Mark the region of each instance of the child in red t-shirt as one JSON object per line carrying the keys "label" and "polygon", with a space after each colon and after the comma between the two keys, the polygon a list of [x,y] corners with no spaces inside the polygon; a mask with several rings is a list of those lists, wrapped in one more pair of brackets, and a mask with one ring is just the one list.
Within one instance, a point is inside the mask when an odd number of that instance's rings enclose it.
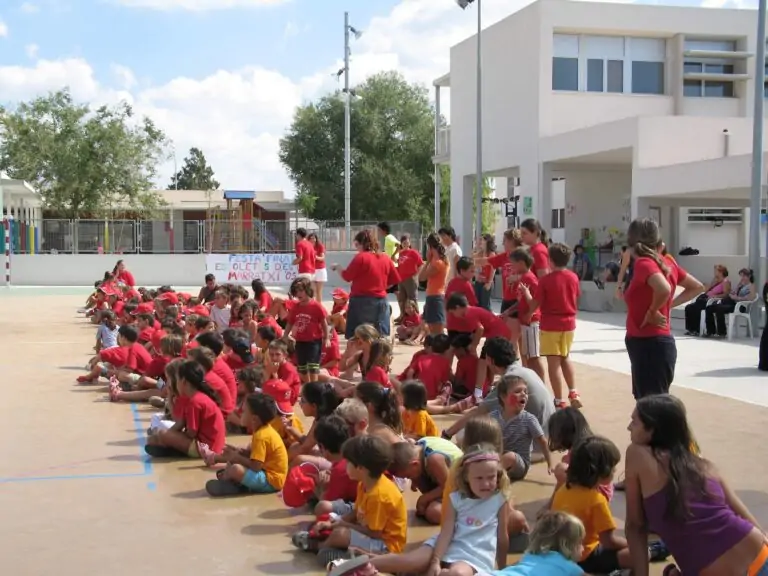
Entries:
{"label": "child in red t-shirt", "polygon": [[414,365],[406,370],[406,380],[420,380],[426,388],[428,401],[426,410],[431,414],[444,414],[453,412],[453,408],[449,406],[452,390],[451,382],[452,378],[451,363],[447,353],[451,350],[448,336],[441,334],[433,335],[429,352],[419,356]]}
{"label": "child in red t-shirt", "polygon": [[445,296],[446,302],[453,293],[460,293],[464,295],[471,306],[478,306],[477,298],[471,282],[474,272],[473,266],[474,266],[472,258],[464,256],[458,259],[456,266],[457,274],[448,284],[445,291]]}
{"label": "child in red t-shirt", "polygon": [[404,313],[397,328],[397,337],[402,342],[406,342],[410,344],[415,344],[417,338],[422,331],[422,321],[421,316],[418,312],[418,306],[416,301],[410,300],[405,303]]}
{"label": "child in red t-shirt", "polygon": [[316,494],[320,500],[313,511],[318,518],[333,513],[343,517],[352,510],[357,491],[357,482],[350,479],[347,473],[347,462],[343,458],[341,452],[342,445],[351,437],[350,427],[344,419],[335,414],[318,421],[314,428],[314,433],[317,445],[325,459],[331,463],[331,467],[329,471],[320,474],[315,489]]}
{"label": "child in red t-shirt", "polygon": [[286,343],[281,340],[274,340],[269,345],[267,354],[265,358],[264,368],[267,373],[267,380],[278,379],[288,383],[291,388],[291,404],[295,404],[299,397],[301,390],[302,383],[298,372],[294,364],[288,360],[288,349]]}
{"label": "child in red t-shirt", "polygon": [[323,349],[320,360],[320,372],[319,379],[327,379],[331,377],[338,377],[340,374],[339,364],[340,366],[341,355],[339,341],[339,337],[334,329],[330,333],[330,342]]}
{"label": "child in red t-shirt", "polygon": [[403,234],[400,239],[400,244],[392,257],[397,259],[397,270],[401,280],[398,286],[398,290],[397,299],[401,315],[393,321],[396,325],[402,321],[403,315],[407,302],[412,301],[418,302],[418,284],[417,275],[424,263],[421,254],[416,250],[412,248],[409,234]]}
{"label": "child in red t-shirt", "polygon": [[119,370],[127,365],[134,346],[141,348],[141,345],[137,343],[138,337],[138,333],[135,327],[131,326],[121,326],[118,330],[118,346],[107,349],[101,351],[88,362],[88,374],[79,376],[76,382],[83,383],[90,383],[98,381],[99,377],[108,377],[115,376]]}
{"label": "child in red t-shirt", "polygon": [[145,452],[152,457],[180,457],[201,458],[211,452],[218,454],[222,453],[225,443],[225,425],[224,418],[218,404],[219,398],[206,382],[204,369],[195,361],[189,360],[181,363],[178,369],[178,393],[184,402],[177,402],[179,409],[184,411],[171,429],[156,429],[148,436]]}
{"label": "child in red t-shirt", "polygon": [[243,434],[247,433],[246,423],[242,419],[244,399],[250,394],[260,392],[262,387],[266,381],[264,370],[258,366],[250,366],[237,371],[237,397],[234,411],[226,418],[227,433],[239,434]]}
{"label": "child in red t-shirt", "polygon": [[337,333],[344,334],[346,329],[346,317],[347,313],[349,296],[347,292],[340,288],[335,288],[332,295],[333,301],[333,306],[328,321]]}
{"label": "child in red t-shirt", "polygon": [[181,336],[172,334],[163,336],[159,343],[159,354],[152,358],[149,364],[142,374],[129,373],[121,370],[116,377],[110,384],[110,400],[114,402],[122,401],[131,402],[138,402],[147,401],[154,397],[164,397],[166,393],[166,384],[164,380],[165,369],[168,363],[181,356],[183,341]]}
{"label": "child in red t-shirt", "polygon": [[322,304],[314,299],[313,281],[308,278],[300,277],[293,281],[290,287],[290,294],[296,299],[297,303],[288,314],[284,337],[286,338],[293,333],[297,358],[297,366],[301,382],[317,381],[320,368],[320,360],[324,346],[330,345],[330,331],[327,319],[327,312]]}
{"label": "child in red t-shirt", "polygon": [[[539,285],[539,277],[533,273],[531,269],[534,263],[533,257],[528,249],[518,248],[510,255],[518,278],[514,288],[519,295],[518,318],[521,328],[521,358],[524,366],[533,370],[544,380],[545,374],[540,352],[540,321],[541,313],[539,309],[531,309],[530,302],[536,299]],[[524,294],[523,287],[527,289]]]}
{"label": "child in red t-shirt", "polygon": [[536,298],[532,298],[526,286],[521,286],[522,295],[530,302],[530,310],[541,309],[540,353],[547,359],[548,374],[558,408],[566,407],[567,403],[563,395],[563,382],[568,386],[568,399],[572,407],[579,408],[583,405],[575,385],[575,376],[573,367],[569,357],[575,333],[580,283],[578,276],[567,268],[572,252],[568,245],[557,243],[549,247],[550,262],[552,271],[539,279]]}
{"label": "child in red t-shirt", "polygon": [[[479,359],[475,350],[472,346],[473,342],[473,336],[469,334],[460,334],[451,341],[451,346],[457,359],[457,364],[453,381],[453,392],[460,397],[464,395],[468,396],[473,394],[476,387]],[[484,397],[487,393],[492,379],[490,373],[490,369],[486,367],[485,375],[482,379],[482,387]]]}

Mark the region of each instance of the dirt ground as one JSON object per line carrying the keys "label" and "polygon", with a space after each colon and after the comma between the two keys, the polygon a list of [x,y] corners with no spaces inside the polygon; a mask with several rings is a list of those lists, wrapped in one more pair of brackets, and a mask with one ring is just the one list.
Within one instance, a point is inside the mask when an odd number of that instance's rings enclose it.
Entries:
{"label": "dirt ground", "polygon": [[[113,576],[142,574],[221,575],[321,573],[313,558],[293,550],[288,536],[307,515],[287,509],[277,496],[256,496],[214,501],[202,489],[213,473],[195,462],[151,463],[143,456],[144,433],[153,410],[147,406],[108,403],[104,386],[80,386],[74,381],[89,358],[95,330],[76,313],[81,297],[0,293],[0,363],[4,392],[0,408],[0,437],[5,438],[0,470],[0,533],[5,571],[21,575],[98,574],[108,569]],[[763,455],[761,433],[768,429],[768,409],[679,388],[675,391],[686,402],[703,454],[717,463],[759,520],[768,524],[768,462]],[[595,431],[614,440],[623,449],[629,440],[626,428],[632,407],[629,377],[607,370],[578,366],[578,383],[585,405],[584,411]],[[534,465],[528,479],[514,486],[516,503],[531,519],[551,492],[552,482],[541,465]],[[408,537],[410,543],[418,543],[435,531],[414,521]],[[399,372],[415,349],[397,347],[394,371]],[[624,518],[624,500],[618,493],[611,508],[619,521]]]}

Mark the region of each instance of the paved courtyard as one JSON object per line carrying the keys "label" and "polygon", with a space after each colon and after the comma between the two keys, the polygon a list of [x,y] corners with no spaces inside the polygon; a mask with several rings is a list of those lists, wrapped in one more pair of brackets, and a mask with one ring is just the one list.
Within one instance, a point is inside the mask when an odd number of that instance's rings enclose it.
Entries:
{"label": "paved courtyard", "polygon": [[[305,513],[287,510],[276,496],[254,496],[213,502],[201,489],[212,473],[194,462],[151,463],[143,455],[144,432],[152,412],[148,407],[108,403],[103,386],[79,386],[73,381],[89,357],[95,330],[74,312],[82,303],[84,290],[36,289],[0,290],[0,370],[3,375],[3,398],[0,404],[0,437],[4,438],[4,457],[0,463],[0,505],[4,520],[0,525],[4,565],[8,572],[25,575],[110,573],[114,576],[159,573],[187,575],[223,575],[320,573],[310,557],[293,551],[288,536],[298,522],[309,518]],[[763,437],[768,424],[768,393],[764,389],[765,378],[755,370],[757,341],[708,341],[678,338],[679,360],[674,392],[685,401],[704,455],[716,462],[760,521],[768,524],[768,492],[764,481],[768,474]],[[628,440],[627,425],[632,406],[621,316],[586,314],[580,318],[574,354],[585,413],[595,431],[610,437],[624,450]],[[552,482],[539,464],[514,490],[517,505],[532,519],[551,492]],[[433,533],[434,529],[418,526],[409,531],[409,541],[414,545]],[[394,371],[400,371],[414,350],[408,347],[397,347]],[[618,493],[612,507],[619,522],[624,518],[624,500]],[[247,443],[245,436],[234,442]]]}

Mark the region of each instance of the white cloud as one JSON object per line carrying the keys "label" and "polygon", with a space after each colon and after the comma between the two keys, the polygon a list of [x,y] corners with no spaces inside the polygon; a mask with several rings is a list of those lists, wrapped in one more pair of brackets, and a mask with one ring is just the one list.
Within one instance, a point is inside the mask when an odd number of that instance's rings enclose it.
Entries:
{"label": "white cloud", "polygon": [[39,6],[30,2],[24,2],[20,7],[21,11],[27,14],[34,14],[39,12],[40,10]]}
{"label": "white cloud", "polygon": [[[0,94],[8,101],[22,100],[68,85],[77,99],[98,104],[125,100],[134,106],[137,113],[150,116],[174,142],[179,163],[191,146],[202,148],[224,187],[232,189],[282,189],[292,196],[292,186],[277,158],[279,140],[289,125],[296,106],[340,86],[332,74],[340,68],[343,55],[339,49],[339,58],[304,78],[291,79],[276,71],[254,66],[231,70],[220,70],[204,78],[178,77],[165,84],[148,86],[136,82],[135,73],[121,65],[111,66],[112,83],[107,86],[98,82],[91,66],[84,59],[38,60],[31,66],[0,66]],[[365,22],[351,21],[364,35],[352,44],[351,80],[354,85],[377,72],[396,69],[409,80],[431,86],[432,81],[449,70],[449,47],[474,33],[476,22],[474,10],[461,11],[452,0],[402,0],[389,14]],[[483,0],[484,26],[490,25],[526,4],[525,0]],[[203,7],[215,4],[258,4],[252,0],[121,0],[126,3],[171,7],[181,5]],[[174,168],[172,160],[163,167],[160,185],[166,185]]]}
{"label": "white cloud", "polygon": [[25,51],[27,55],[30,59],[36,59],[39,53],[39,46],[36,44],[30,44],[26,46],[25,47]]}
{"label": "white cloud", "polygon": [[124,65],[112,64],[110,68],[113,76],[120,88],[129,90],[136,85],[136,78],[132,70]]}
{"label": "white cloud", "polygon": [[202,11],[230,9],[235,8],[256,8],[274,6],[286,3],[291,0],[113,0],[117,3],[128,7],[137,8],[142,8],[167,11],[174,10]]}
{"label": "white cloud", "polygon": [[300,31],[299,27],[296,23],[292,21],[288,21],[284,28],[283,34],[283,38],[286,39],[294,37],[298,35]]}
{"label": "white cloud", "polygon": [[0,37],[6,37],[8,34],[8,28],[6,24],[1,20],[0,21]]}

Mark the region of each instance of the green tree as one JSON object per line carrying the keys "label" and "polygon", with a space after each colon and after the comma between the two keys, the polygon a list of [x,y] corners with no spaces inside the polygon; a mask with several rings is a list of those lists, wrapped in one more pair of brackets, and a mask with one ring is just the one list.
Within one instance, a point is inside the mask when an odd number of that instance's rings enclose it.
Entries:
{"label": "green tree", "polygon": [[[450,202],[451,180],[451,171],[449,165],[441,165],[441,199],[440,204],[441,220],[441,225],[446,226],[450,224]],[[482,213],[482,233],[494,233],[498,210],[498,205],[492,202],[484,202]],[[488,199],[492,199],[493,195],[493,189],[490,183],[490,178],[483,178],[483,198]],[[475,193],[473,188],[473,222],[476,211],[475,206]]]}
{"label": "green tree", "polygon": [[[425,87],[409,84],[398,73],[390,72],[373,76],[352,91],[351,116],[351,220],[417,220],[430,228],[434,219],[434,167],[432,161],[434,145],[434,114]],[[344,216],[344,93],[338,91],[296,110],[292,124],[280,143],[279,157],[297,188],[297,204],[312,218],[319,220],[342,220]]]}
{"label": "green tree", "polygon": [[193,190],[217,190],[220,186],[219,182],[215,180],[213,169],[209,166],[203,153],[199,148],[193,147],[185,159],[182,168],[176,174],[172,176],[168,189]]}
{"label": "green tree", "polygon": [[149,118],[136,118],[131,107],[125,102],[112,107],[102,106],[92,110],[89,105],[74,103],[69,90],[65,89],[22,103],[11,109],[0,108],[0,170],[6,171],[10,177],[29,181],[42,196],[45,207],[73,217],[98,214],[119,206],[124,210],[142,213],[156,209],[163,203],[160,197],[150,191],[157,167],[164,154],[165,136]]}

